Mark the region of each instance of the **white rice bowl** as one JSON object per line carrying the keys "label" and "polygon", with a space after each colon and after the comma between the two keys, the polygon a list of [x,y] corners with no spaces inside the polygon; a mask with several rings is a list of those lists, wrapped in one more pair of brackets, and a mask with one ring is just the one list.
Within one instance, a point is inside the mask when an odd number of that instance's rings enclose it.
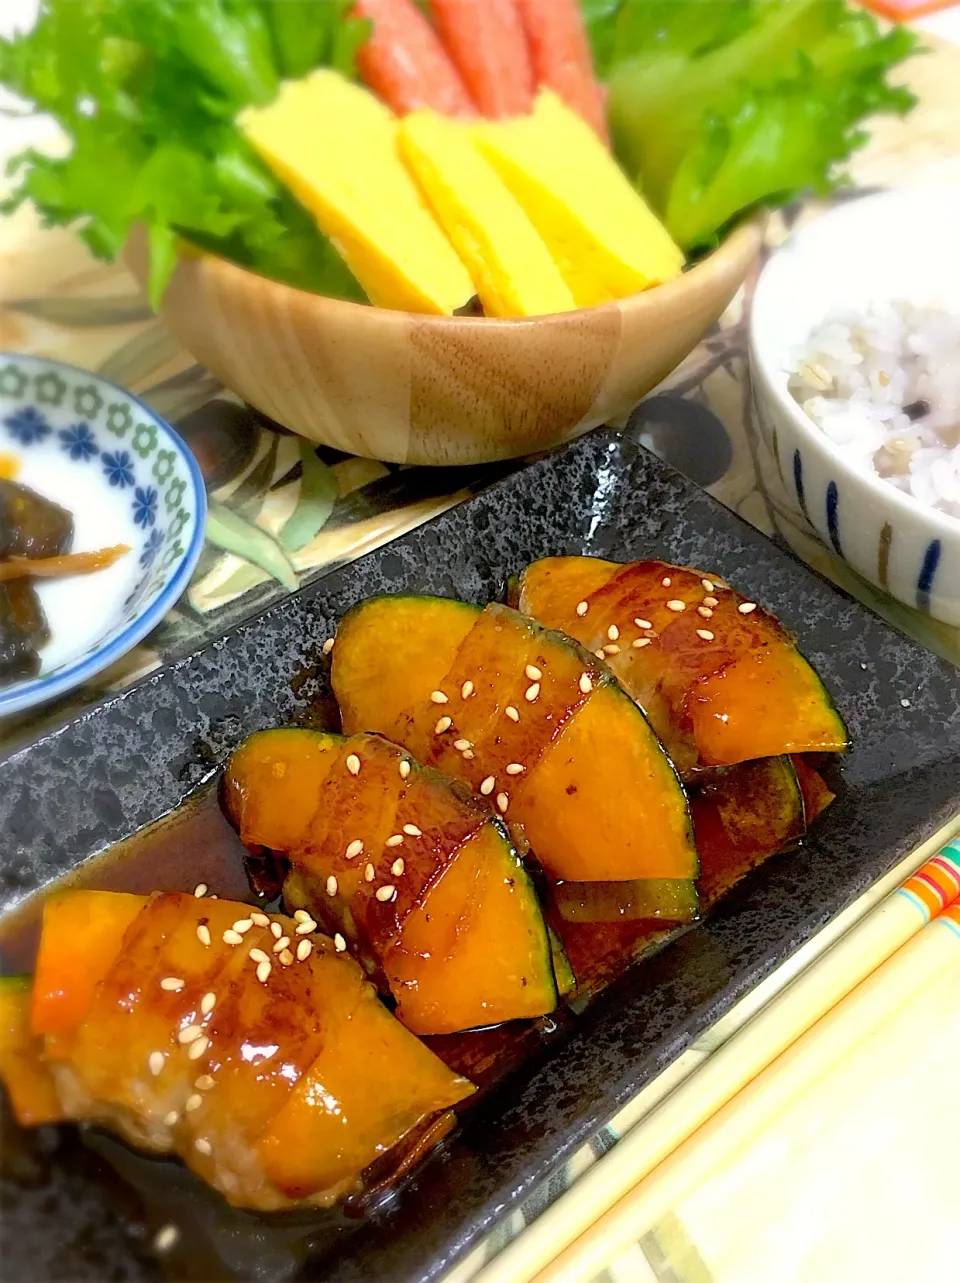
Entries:
{"label": "white rice bowl", "polygon": [[793,355],[788,386],[793,397],[834,446],[857,468],[878,477],[927,506],[960,519],[960,315],[940,306],[877,299],[861,310],[838,309],[828,314]]}

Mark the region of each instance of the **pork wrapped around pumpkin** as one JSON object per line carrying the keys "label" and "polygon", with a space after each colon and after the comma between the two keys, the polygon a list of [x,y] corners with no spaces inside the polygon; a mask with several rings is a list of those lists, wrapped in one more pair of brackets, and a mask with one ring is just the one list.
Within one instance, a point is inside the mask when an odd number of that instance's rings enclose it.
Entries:
{"label": "pork wrapped around pumpkin", "polygon": [[360,1187],[363,1169],[399,1144],[411,1144],[475,1088],[452,1072],[384,1007],[358,965],[317,931],[313,919],[262,913],[245,904],[170,892],[146,897],[109,892],[67,891],[46,903],[35,977],[0,981],[0,1070],[17,1116],[26,1125],[58,1119],[99,1122],[145,1150],[175,1154],[234,1205],[266,1212],[301,1205],[326,1206]]}
{"label": "pork wrapped around pumpkin", "polygon": [[700,770],[782,755],[847,751],[847,731],[818,675],[775,616],[710,573],[651,560],[622,564],[589,557],[572,556],[540,559],[526,568],[519,580],[519,608],[549,628],[563,630],[589,650],[599,652],[626,691],[637,701],[686,780]]}
{"label": "pork wrapped around pumpkin", "polygon": [[419,1034],[447,1033],[547,1014],[558,1002],[549,938],[534,889],[503,822],[486,800],[437,771],[421,766],[408,752],[376,735],[343,736],[288,728],[255,734],[233,755],[226,774],[225,799],[245,843],[284,853],[290,862],[283,893],[288,906],[310,910],[344,947],[357,953],[383,992],[395,998],[399,1020]]}

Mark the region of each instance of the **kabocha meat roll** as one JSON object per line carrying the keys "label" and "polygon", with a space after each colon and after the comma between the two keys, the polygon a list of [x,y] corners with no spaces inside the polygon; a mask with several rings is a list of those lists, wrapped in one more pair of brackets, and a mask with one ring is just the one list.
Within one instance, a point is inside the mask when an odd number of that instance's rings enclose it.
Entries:
{"label": "kabocha meat roll", "polygon": [[801,752],[842,752],[848,747],[847,731],[818,676],[775,617],[713,576],[657,561],[621,564],[583,557],[557,557],[535,562],[524,571],[519,584],[519,608],[546,626],[567,632],[590,650],[602,653],[616,677],[641,707],[684,777],[697,769]]}
{"label": "kabocha meat roll", "polygon": [[226,803],[245,843],[285,853],[290,863],[283,894],[288,906],[307,910],[327,926],[339,946],[356,951],[383,991],[396,998],[398,1019],[419,1034],[448,1033],[551,1012],[558,1001],[548,936],[534,889],[503,824],[485,802],[435,770],[424,768],[406,751],[376,735],[339,736],[289,728],[255,734],[232,755],[225,781]]}
{"label": "kabocha meat roll", "polygon": [[[76,890],[51,897],[45,911],[34,985],[5,988],[0,1003],[0,1068],[21,1123],[32,1124],[51,1116],[99,1122],[146,1150],[176,1154],[234,1205],[268,1212],[301,1204],[326,1206],[359,1186],[363,1169],[397,1145],[409,1143],[475,1089],[455,1075],[386,1010],[356,963],[316,930],[314,921],[261,913],[245,904],[173,893],[145,897]],[[68,935],[70,924],[90,926]]]}
{"label": "kabocha meat roll", "polygon": [[333,650],[332,680],[346,731],[375,730],[408,748],[416,757],[469,784],[472,790],[490,799],[554,881],[692,880],[697,864],[686,798],[673,766],[636,704],[626,696],[603,666],[571,640],[502,605],[491,605],[482,611],[459,602],[429,597],[378,597],[359,604],[341,621]]}

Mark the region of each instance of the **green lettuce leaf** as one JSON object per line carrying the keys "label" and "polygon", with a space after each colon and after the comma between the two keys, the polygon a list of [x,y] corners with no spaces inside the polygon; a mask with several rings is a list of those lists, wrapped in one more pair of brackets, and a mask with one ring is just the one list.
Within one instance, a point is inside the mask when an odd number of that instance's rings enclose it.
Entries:
{"label": "green lettuce leaf", "polygon": [[346,16],[344,2],[300,4],[299,0],[136,0],[42,0],[40,18],[31,33],[0,41],[0,83],[58,120],[72,144],[68,156],[52,158],[30,151],[10,162],[14,192],[0,209],[7,211],[30,199],[47,225],[73,226],[99,258],[117,257],[134,223],[146,224],[150,249],[149,297],[156,307],[175,267],[177,242],[184,238],[263,274],[309,290],[360,300],[363,292],[311,217],[254,153],[232,122],[242,106],[270,101],[284,75],[304,74],[316,65],[333,65],[352,75],[356,49],[367,28]]}
{"label": "green lettuce leaf", "polygon": [[354,74],[356,52],[367,35],[369,22],[349,16],[353,0],[263,0],[258,0],[272,37],[276,65],[282,79],[299,78],[318,65],[329,66],[350,75]]}
{"label": "green lettuce leaf", "polygon": [[[600,54],[609,82],[609,112],[616,154],[678,240],[689,249],[711,244],[737,214],[757,205],[782,203],[802,192],[828,190],[840,177],[842,164],[865,139],[862,122],[874,112],[905,113],[915,102],[911,93],[887,83],[889,69],[918,50],[916,39],[902,27],[883,34],[873,16],[836,0],[619,0],[608,19]],[[588,21],[602,0],[584,0]]]}

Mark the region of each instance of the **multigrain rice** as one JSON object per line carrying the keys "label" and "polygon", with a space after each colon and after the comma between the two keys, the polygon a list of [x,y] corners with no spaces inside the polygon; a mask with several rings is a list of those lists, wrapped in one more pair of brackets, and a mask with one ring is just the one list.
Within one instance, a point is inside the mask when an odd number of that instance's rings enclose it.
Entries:
{"label": "multigrain rice", "polygon": [[861,312],[847,310],[831,312],[795,356],[789,379],[789,390],[805,412],[856,467],[878,476],[926,505],[960,519],[960,316],[941,307],[877,300]]}

